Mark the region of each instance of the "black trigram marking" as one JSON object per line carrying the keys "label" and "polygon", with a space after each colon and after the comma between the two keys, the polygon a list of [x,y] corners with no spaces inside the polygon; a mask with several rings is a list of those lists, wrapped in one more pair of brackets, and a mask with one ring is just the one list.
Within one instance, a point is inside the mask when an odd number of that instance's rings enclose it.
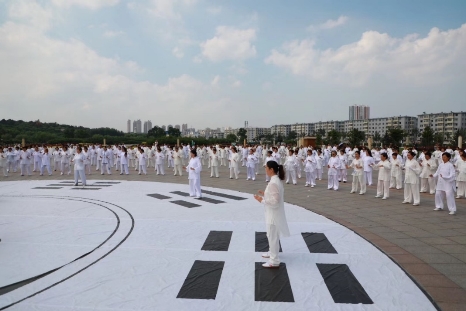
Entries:
{"label": "black trigram marking", "polygon": [[159,199],[163,200],[165,199],[169,199],[172,198],[164,195],[158,194],[147,194],[147,196],[148,196]]}
{"label": "black trigram marking", "polygon": [[74,185],[74,182],[72,181],[63,181],[59,183],[73,183]]}
{"label": "black trigram marking", "polygon": [[[51,184],[46,186],[62,186],[60,187],[66,186],[73,187],[75,186],[73,182],[72,184]],[[111,187],[111,185],[97,185],[90,184],[86,185],[86,187]],[[82,185],[82,183],[78,183],[78,185]]]}
{"label": "black trigram marking", "polygon": [[36,187],[31,189],[53,189],[51,190],[56,189],[61,189],[64,187]]}
{"label": "black trigram marking", "polygon": [[225,203],[224,201],[218,200],[211,198],[206,197],[202,197],[196,200],[199,200],[204,201],[209,203],[216,204]]}
{"label": "black trigram marking", "polygon": [[84,189],[84,187],[70,188],[73,190],[99,190],[102,188],[88,188],[87,185]]}
{"label": "black trigram marking", "polygon": [[311,254],[312,253],[330,253],[337,254],[337,252],[332,245],[325,235],[326,234],[320,233],[309,233],[305,232],[307,233],[302,233],[302,235]]}
{"label": "black trigram marking", "polygon": [[208,251],[228,251],[233,231],[210,231],[209,235],[208,236],[205,241],[204,245],[202,246],[201,250]]}
{"label": "black trigram marking", "polygon": [[266,268],[262,267],[263,262],[255,262],[255,301],[284,302],[294,302],[294,298],[289,279],[285,262],[280,264],[279,269]]}
{"label": "black trigram marking", "polygon": [[189,197],[190,196],[189,193],[178,191],[175,191],[171,192],[171,193],[179,195],[186,197]]}
{"label": "black trigram marking", "polygon": [[[269,246],[268,239],[266,233],[267,232],[256,232],[255,235],[255,252],[268,252],[269,250]],[[279,242],[280,247],[279,252],[282,252],[281,243]]]}
{"label": "black trigram marking", "polygon": [[231,199],[236,200],[246,200],[246,198],[230,195],[225,194],[211,191],[206,190],[202,190],[203,193],[209,194],[215,196]]}
{"label": "black trigram marking", "polygon": [[373,304],[373,302],[346,264],[316,264],[332,297],[335,303],[354,304]]}
{"label": "black trigram marking", "polygon": [[122,182],[96,182],[94,183],[101,184],[118,184]]}
{"label": "black trigram marking", "polygon": [[196,204],[189,202],[181,200],[177,200],[175,201],[169,201],[172,203],[186,207],[191,208],[196,207],[200,207],[201,205]]}
{"label": "black trigram marking", "polygon": [[224,266],[224,261],[202,261],[196,260],[194,263],[179,292],[176,298],[203,299],[215,299]]}

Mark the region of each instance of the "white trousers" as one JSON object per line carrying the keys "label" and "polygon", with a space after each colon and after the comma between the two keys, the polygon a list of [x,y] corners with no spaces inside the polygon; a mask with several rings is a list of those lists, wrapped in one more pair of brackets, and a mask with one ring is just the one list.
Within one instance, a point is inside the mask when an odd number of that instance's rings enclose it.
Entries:
{"label": "white trousers", "polygon": [[214,177],[219,177],[219,173],[218,166],[211,166],[211,177],[216,176]]}
{"label": "white trousers", "polygon": [[8,176],[8,167],[6,164],[2,166],[3,175],[6,177]]}
{"label": "white trousers", "polygon": [[275,225],[271,224],[267,224],[267,235],[269,246],[269,262],[274,265],[278,265],[280,264],[279,255],[279,236],[278,231]]}
{"label": "white trousers", "polygon": [[156,164],[156,167],[157,175],[161,174],[164,175],[165,173],[164,169],[164,165],[162,164]]}
{"label": "white trousers", "polygon": [[123,173],[127,175],[129,175],[129,171],[128,164],[120,164],[120,173],[123,174]]}
{"label": "white trousers", "polygon": [[428,177],[430,178],[421,178],[421,187],[420,192],[429,192],[430,194],[434,194],[435,192],[435,179],[432,177]]}
{"label": "white trousers", "polygon": [[358,190],[358,183],[360,188],[360,193],[366,194],[366,189],[365,174],[360,174],[362,175],[353,175],[352,188],[351,192],[357,192]]}
{"label": "white trousers", "polygon": [[456,211],[456,204],[453,189],[448,191],[436,190],[435,195],[435,204],[436,208],[444,208],[443,197],[446,196],[447,206],[449,210],[450,211]]}
{"label": "white trousers", "polygon": [[457,196],[461,196],[466,197],[466,181],[457,181],[457,185],[458,187],[457,192]]}
{"label": "white trousers", "polygon": [[255,180],[255,168],[254,166],[250,167],[248,165],[247,170],[247,178],[250,179]]}
{"label": "white trousers", "polygon": [[147,169],[145,165],[140,165],[138,166],[139,168],[138,173],[141,174],[141,170],[146,176],[147,172],[146,169],[147,171]]}
{"label": "white trousers", "polygon": [[378,180],[377,189],[377,196],[382,196],[388,198],[389,196],[389,181]]}
{"label": "white trousers", "polygon": [[367,185],[372,185],[372,171],[368,172],[364,172],[366,179]]}
{"label": "white trousers", "polygon": [[392,188],[401,189],[402,187],[402,176],[398,177],[391,176],[393,177],[391,177],[390,186]]}
{"label": "white trousers", "polygon": [[52,173],[52,171],[49,164],[45,164],[47,165],[42,165],[40,168],[40,174],[43,175],[44,168],[47,168],[48,174],[51,175]]}
{"label": "white trousers", "polygon": [[328,189],[331,189],[338,190],[339,186],[338,177],[337,175],[328,175]]}
{"label": "white trousers", "polygon": [[302,174],[302,165],[299,161],[297,164],[296,170],[296,174],[298,178],[301,178],[302,177],[301,172]]}
{"label": "white trousers", "polygon": [[190,195],[190,196],[201,197],[202,197],[201,187],[200,183],[200,179],[189,179]]}
{"label": "white trousers", "polygon": [[84,169],[85,173],[87,171],[88,174],[91,175],[91,166],[90,164],[86,164],[84,165]]}
{"label": "white trousers", "polygon": [[101,174],[104,174],[104,171],[106,171],[108,175],[112,175],[111,174],[110,168],[108,163],[101,163]]}
{"label": "white trousers", "polygon": [[233,174],[236,179],[238,178],[238,169],[237,165],[230,165],[230,178],[233,178]]}
{"label": "white trousers", "polygon": [[75,185],[76,184],[77,184],[79,179],[81,179],[82,185],[85,186],[86,184],[86,180],[85,171],[83,170],[74,170]]}
{"label": "white trousers", "polygon": [[60,170],[60,161],[54,161],[54,168],[55,172],[57,169]]}
{"label": "white trousers", "polygon": [[16,161],[10,162],[7,161],[6,166],[8,171],[12,171],[16,172]]}
{"label": "white trousers", "polygon": [[320,181],[322,178],[322,172],[323,172],[322,168],[319,169],[318,167],[316,170],[316,176],[317,174],[316,179],[317,177]]}
{"label": "white trousers", "polygon": [[63,163],[62,161],[61,166],[61,173],[64,173],[62,174],[68,173],[68,175],[71,171],[70,164],[68,163]]}
{"label": "white trousers", "polygon": [[96,170],[99,170],[101,166],[101,160],[99,160],[101,159],[97,160],[96,165]]}
{"label": "white trousers", "polygon": [[39,171],[41,167],[41,165],[40,161],[34,161],[34,166],[33,171],[34,171],[38,170]]}
{"label": "white trousers", "polygon": [[413,184],[405,183],[404,194],[404,201],[406,202],[410,202],[410,204],[413,200],[413,204],[419,204],[420,202],[419,184]]}
{"label": "white trousers", "polygon": [[347,170],[345,169],[339,169],[338,171],[339,175],[338,180],[341,181],[341,180],[343,181],[347,181]]}
{"label": "white trousers", "polygon": [[182,176],[182,164],[176,164],[174,167],[174,175],[178,174],[177,173],[178,171],[179,176]]}

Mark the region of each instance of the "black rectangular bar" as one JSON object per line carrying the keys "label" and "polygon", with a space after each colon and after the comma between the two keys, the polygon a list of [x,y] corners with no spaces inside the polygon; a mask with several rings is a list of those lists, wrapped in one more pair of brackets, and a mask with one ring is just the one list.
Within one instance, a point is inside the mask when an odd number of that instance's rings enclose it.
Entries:
{"label": "black rectangular bar", "polygon": [[164,195],[158,194],[147,194],[147,196],[148,196],[159,199],[163,200],[165,199],[169,199],[172,198]]}
{"label": "black rectangular bar", "polygon": [[202,246],[201,250],[208,251],[228,251],[232,235],[232,231],[210,231],[210,232],[208,236],[205,241],[204,245]]}
{"label": "black rectangular bar", "polygon": [[61,189],[64,187],[34,187],[36,188],[31,188],[34,189]]}
{"label": "black rectangular bar", "polygon": [[94,183],[101,184],[118,184],[122,182],[96,182]]}
{"label": "black rectangular bar", "polygon": [[87,186],[85,187],[71,188],[73,190],[99,190],[102,188],[88,188]]}
{"label": "black rectangular bar", "polygon": [[282,302],[294,302],[294,298],[287,271],[286,264],[281,262],[279,268],[265,268],[262,266],[263,262],[255,262],[255,301]]}
{"label": "black rectangular bar", "polygon": [[181,200],[177,200],[175,201],[169,201],[172,203],[186,207],[191,208],[195,207],[199,207],[202,205],[199,205],[189,202]]}
{"label": "black rectangular bar", "polygon": [[332,245],[325,235],[326,234],[320,233],[314,233],[304,232],[306,233],[302,233],[302,235],[311,254],[312,253],[330,253],[337,254],[337,252]]}
{"label": "black rectangular bar", "polygon": [[[62,186],[60,187],[67,186],[71,187],[75,186],[73,182],[73,184],[51,184],[46,186]],[[99,185],[98,185],[89,184],[85,186],[89,187],[110,187],[113,185]],[[82,183],[78,183],[78,185],[82,185]]]}
{"label": "black rectangular bar", "polygon": [[224,261],[202,261],[196,260],[194,263],[179,292],[176,298],[201,299],[215,299],[219,285],[224,266]]}
{"label": "black rectangular bar", "polygon": [[62,183],[75,183],[72,181],[61,181],[63,182],[59,182]]}
{"label": "black rectangular bar", "polygon": [[373,304],[373,302],[364,289],[355,277],[348,266],[345,264],[316,264],[332,297],[335,303],[354,304]]}
{"label": "black rectangular bar", "polygon": [[230,195],[225,194],[211,191],[206,190],[202,190],[202,192],[208,194],[225,198],[236,200],[246,200],[246,198]]}
{"label": "black rectangular bar", "polygon": [[[268,239],[266,233],[267,232],[256,232],[255,235],[255,252],[268,252],[269,250],[269,246]],[[279,242],[280,247],[279,252],[282,252],[281,243]]]}
{"label": "black rectangular bar", "polygon": [[189,197],[190,196],[189,193],[178,191],[175,191],[171,192],[171,193],[179,195],[186,197]]}
{"label": "black rectangular bar", "polygon": [[216,204],[225,203],[224,201],[218,200],[211,198],[206,197],[202,197],[196,200],[199,200],[204,201],[209,203]]}

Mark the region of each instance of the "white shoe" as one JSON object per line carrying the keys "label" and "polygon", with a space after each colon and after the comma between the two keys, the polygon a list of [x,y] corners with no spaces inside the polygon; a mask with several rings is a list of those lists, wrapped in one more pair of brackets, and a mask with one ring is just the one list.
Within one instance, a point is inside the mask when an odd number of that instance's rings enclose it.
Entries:
{"label": "white shoe", "polygon": [[311,185],[311,188],[314,188],[315,186],[316,185]]}
{"label": "white shoe", "polygon": [[460,196],[456,196],[456,199],[460,199],[461,197]]}
{"label": "white shoe", "polygon": [[456,213],[456,211],[453,211],[449,212],[449,215],[455,215]]}
{"label": "white shoe", "polygon": [[359,195],[364,195],[364,193],[360,192]]}
{"label": "white shoe", "polygon": [[443,210],[443,208],[436,207],[434,210],[435,211]]}
{"label": "white shoe", "polygon": [[350,191],[351,194],[356,192],[354,191]]}
{"label": "white shoe", "polygon": [[279,265],[274,265],[268,262],[264,263],[262,266],[265,268],[279,268]]}
{"label": "white shoe", "polygon": [[375,198],[380,198],[382,196],[376,195]]}
{"label": "white shoe", "polygon": [[270,254],[268,253],[263,253],[262,256],[264,258],[270,258]]}
{"label": "white shoe", "polygon": [[417,203],[414,203],[413,206],[419,206],[421,204]]}
{"label": "white shoe", "polygon": [[383,197],[382,200],[384,200],[388,199],[388,197]]}
{"label": "white shoe", "polygon": [[195,199],[201,199],[203,197],[199,196],[196,196]]}
{"label": "white shoe", "polygon": [[411,202],[405,201],[403,201],[402,204],[409,204]]}
{"label": "white shoe", "polygon": [[63,171],[62,173],[59,174],[62,175],[63,175]]}

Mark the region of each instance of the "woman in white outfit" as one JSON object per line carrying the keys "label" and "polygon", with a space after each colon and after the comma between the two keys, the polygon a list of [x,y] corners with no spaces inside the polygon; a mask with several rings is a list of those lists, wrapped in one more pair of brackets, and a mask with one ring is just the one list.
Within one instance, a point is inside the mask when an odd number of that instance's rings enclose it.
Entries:
{"label": "woman in white outfit", "polygon": [[238,180],[238,176],[239,170],[238,168],[239,164],[239,160],[240,160],[236,147],[232,147],[231,150],[232,152],[230,156],[229,163],[230,161],[229,167],[230,165],[230,179],[234,178],[233,177],[234,174],[236,180],[237,178]]}
{"label": "woman in white outfit", "polygon": [[363,157],[364,165],[364,172],[367,185],[372,185],[372,175],[373,167],[375,164],[375,162],[369,149],[366,149],[365,152],[366,153],[364,159]]}
{"label": "woman in white outfit", "polygon": [[391,164],[388,160],[388,154],[383,151],[380,155],[380,161],[375,165],[375,169],[379,171],[378,178],[377,189],[377,193],[375,197],[378,198],[382,197],[383,201],[389,198],[389,185],[391,177]]}
{"label": "woman in white outfit", "polygon": [[155,169],[157,172],[156,176],[157,175],[162,174],[160,175],[165,175],[164,168],[164,159],[165,157],[160,147],[157,147],[157,151],[155,153],[155,163],[156,167]]}
{"label": "woman in white outfit", "polygon": [[304,170],[306,175],[306,182],[305,187],[311,186],[311,188],[314,188],[316,184],[315,182],[317,161],[315,156],[312,154],[312,150],[308,148],[307,152],[307,156],[305,160]]}
{"label": "woman in white outfit", "polygon": [[396,152],[392,154],[391,179],[390,184],[390,188],[402,189],[402,160],[398,159],[398,155]]}
{"label": "woman in white outfit", "polygon": [[302,161],[297,158],[292,149],[289,150],[289,155],[286,157],[284,165],[285,170],[286,174],[286,184],[289,184],[290,177],[292,180],[292,182],[295,186],[297,183],[297,177],[296,179],[297,171],[297,166],[298,166],[297,162]]}
{"label": "woman in white outfit", "polygon": [[466,197],[466,154],[463,150],[458,153],[460,154],[460,158],[456,161],[456,170],[458,174],[457,177],[457,194],[456,198],[460,200],[461,196]]}
{"label": "woman in white outfit", "polygon": [[124,146],[122,146],[121,150],[122,150],[119,155],[120,167],[120,175],[124,174],[129,175],[129,156],[127,150],[128,149]]}
{"label": "woman in white outfit", "polygon": [[82,149],[79,145],[77,148],[77,152],[74,156],[73,160],[70,162],[74,163],[74,174],[75,182],[74,186],[77,186],[79,178],[81,179],[82,185],[83,187],[86,186],[86,180],[84,168],[84,156],[82,152]]}
{"label": "woman in white outfit", "polygon": [[147,162],[147,156],[144,151],[141,147],[138,147],[138,175],[141,175],[141,170],[146,176],[147,172],[147,166],[146,168]]}
{"label": "woman in white outfit", "polygon": [[434,174],[436,171],[438,166],[436,160],[431,158],[431,156],[430,152],[426,152],[423,156],[423,160],[419,162],[422,168],[421,175],[420,173],[420,178],[421,184],[420,193],[424,193],[429,192],[430,194],[434,194],[436,185],[435,184],[435,178],[431,177],[430,176]]}
{"label": "woman in white outfit", "polygon": [[419,181],[419,175],[421,171],[421,168],[419,164],[415,159],[415,154],[413,151],[409,151],[407,155],[407,159],[404,166],[405,172],[405,180],[404,199],[403,204],[409,204],[413,200],[413,206],[417,206],[420,204]]}
{"label": "woman in white outfit", "polygon": [[444,206],[443,199],[444,195],[446,197],[447,205],[450,212],[449,214],[452,215],[456,214],[456,204],[454,195],[456,190],[455,177],[455,171],[454,167],[450,161],[452,155],[448,152],[444,152],[442,155],[442,161],[439,165],[436,173],[430,176],[438,178],[435,196],[435,211],[443,210]]}
{"label": "woman in white outfit", "polygon": [[183,163],[184,151],[178,147],[175,147],[175,149],[173,153],[174,165],[174,176],[176,176],[178,171],[179,176],[182,176],[182,167]]}
{"label": "woman in white outfit", "polygon": [[52,175],[52,171],[50,165],[50,156],[46,147],[41,157],[40,174],[40,176],[43,176],[44,170],[44,168],[46,168],[48,172],[49,177],[50,176]]}
{"label": "woman in white outfit", "polygon": [[219,178],[219,173],[218,169],[220,164],[220,158],[219,153],[218,153],[216,148],[215,147],[212,149],[212,153],[210,155],[211,173],[210,177],[212,178],[213,177]]}
{"label": "woman in white outfit", "polygon": [[329,160],[327,165],[328,169],[328,190],[338,190],[339,186],[338,177],[338,170],[340,167],[340,161],[338,157],[337,156],[337,152],[333,150],[332,150],[330,159]]}
{"label": "woman in white outfit", "polygon": [[87,172],[88,175],[91,175],[91,158],[90,151],[89,151],[87,146],[84,146],[82,152],[84,156],[84,171]]}
{"label": "woman in white outfit", "polygon": [[200,180],[200,173],[202,170],[201,160],[197,157],[197,153],[195,149],[192,149],[190,154],[191,158],[189,162],[187,167],[185,167],[186,171],[188,172],[188,176],[190,189],[190,196],[193,197],[198,198],[196,199],[202,198],[202,194]]}
{"label": "woman in white outfit", "polygon": [[353,193],[357,192],[358,188],[358,183],[359,185],[360,190],[359,195],[364,195],[366,191],[366,184],[364,170],[364,163],[361,157],[360,158],[360,154],[359,150],[354,152],[354,157],[355,157],[349,167],[352,167],[354,170],[352,174],[353,175],[352,188],[351,192],[349,193]]}
{"label": "woman in white outfit", "polygon": [[279,268],[280,263],[279,256],[279,237],[288,237],[290,234],[286,218],[284,206],[284,193],[283,180],[285,176],[285,173],[282,165],[278,165],[276,161],[268,161],[266,164],[266,174],[270,177],[270,181],[265,190],[266,191],[260,191],[253,197],[259,202],[265,206],[265,220],[267,228],[267,235],[269,246],[269,251],[261,256],[264,258],[268,258],[268,262],[264,263],[262,267],[269,268]]}

